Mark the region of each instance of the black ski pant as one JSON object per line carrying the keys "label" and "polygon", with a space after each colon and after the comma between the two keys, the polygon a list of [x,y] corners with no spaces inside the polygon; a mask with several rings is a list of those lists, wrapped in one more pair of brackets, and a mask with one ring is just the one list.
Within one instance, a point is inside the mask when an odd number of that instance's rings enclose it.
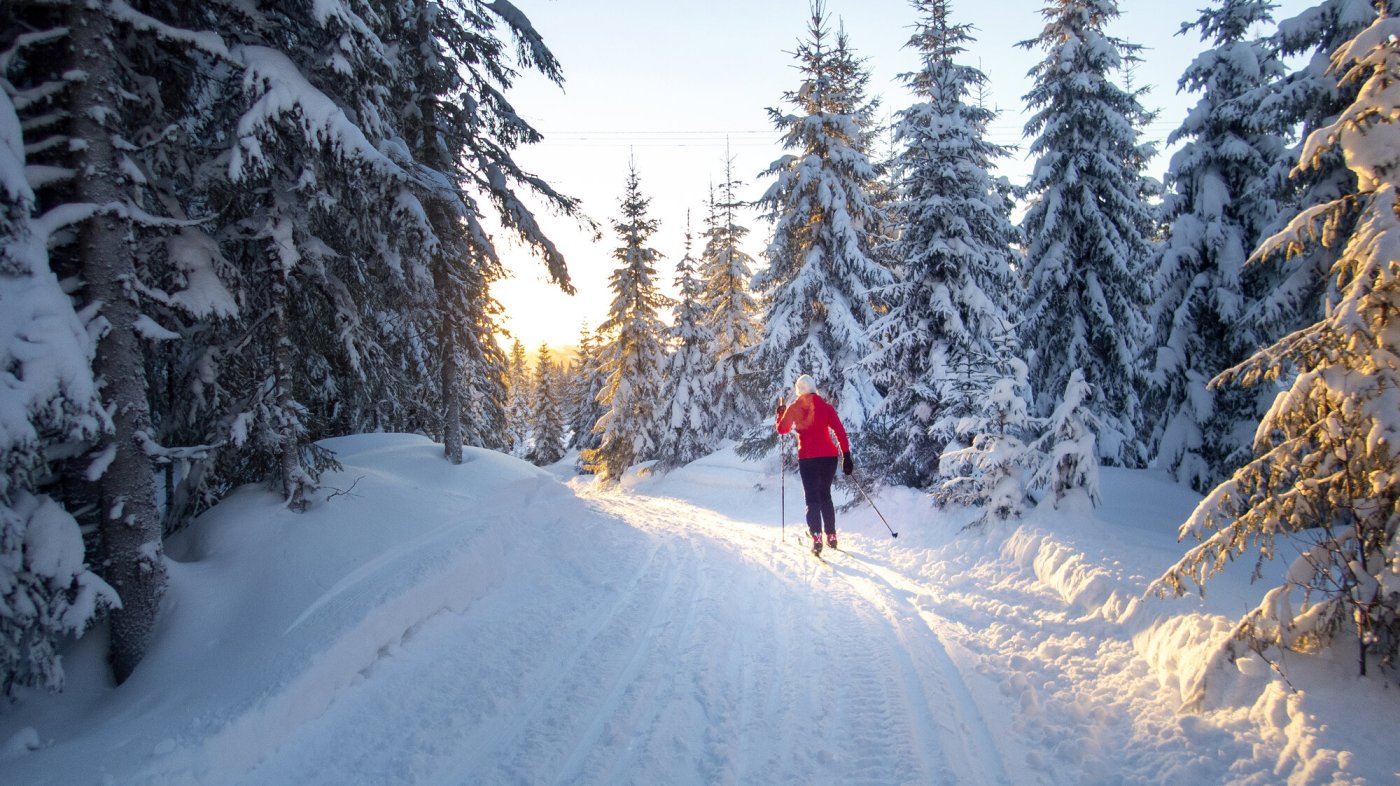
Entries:
{"label": "black ski pant", "polygon": [[838,456],[799,459],[799,472],[802,480],[806,505],[806,520],[810,532],[815,535],[821,534],[824,525],[826,534],[836,534],[835,508],[832,497],[832,487],[838,464]]}

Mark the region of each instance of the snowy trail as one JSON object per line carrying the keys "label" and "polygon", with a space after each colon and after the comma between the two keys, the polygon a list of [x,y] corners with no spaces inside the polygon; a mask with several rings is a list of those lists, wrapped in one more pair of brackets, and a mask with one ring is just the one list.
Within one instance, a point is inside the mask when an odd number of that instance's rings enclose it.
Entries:
{"label": "snowy trail", "polygon": [[0,719],[0,782],[188,784],[1041,784],[1357,784],[1395,783],[1400,771],[1393,741],[1394,693],[1357,680],[1346,663],[1290,661],[1297,690],[1276,685],[1263,664],[1244,660],[1231,672],[1211,674],[1212,705],[1183,714],[1203,647],[1230,631],[1231,609],[1249,599],[1247,579],[1214,603],[1141,600],[1149,579],[1180,556],[1172,531],[1199,498],[1150,473],[1106,470],[1105,503],[1096,515],[1038,510],[1031,521],[995,533],[957,534],[962,521],[913,490],[885,489],[878,502],[906,534],[893,540],[865,504],[840,513],[844,550],[818,562],[807,553],[789,505],[786,541],[780,541],[782,486],[777,461],[750,463],[726,452],[665,475],[629,475],[620,491],[601,491],[562,465],[549,473],[489,451],[472,450],[460,467],[441,461],[441,446],[412,435],[369,435],[334,441],[345,467],[331,479],[335,488],[356,489],[298,515],[258,487],[232,496],[174,541],[171,598],[159,645],[123,687],[108,685],[101,639],[85,639],[68,656],[70,688],[58,697],[30,697]]}
{"label": "snowy trail", "polygon": [[778,543],[773,527],[732,518],[676,499],[642,495],[585,493],[595,518],[583,523],[598,546],[585,554],[557,555],[574,572],[516,577],[460,615],[438,615],[386,654],[320,718],[251,771],[232,780],[265,782],[484,783],[1010,783],[988,728],[951,658],[916,602],[921,591],[897,572],[856,554],[834,553],[826,566],[803,552],[796,542]]}

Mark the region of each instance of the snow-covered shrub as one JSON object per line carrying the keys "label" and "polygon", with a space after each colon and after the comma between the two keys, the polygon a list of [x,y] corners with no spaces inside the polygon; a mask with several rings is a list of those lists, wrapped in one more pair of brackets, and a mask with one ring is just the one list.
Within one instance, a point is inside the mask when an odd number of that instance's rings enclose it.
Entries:
{"label": "snow-covered shrub", "polygon": [[1019,361],[1013,361],[1014,376],[1000,379],[994,384],[980,416],[965,419],[959,430],[971,436],[969,443],[950,443],[940,459],[940,479],[934,487],[933,496],[939,505],[984,506],[984,513],[968,527],[980,527],[992,522],[1017,520],[1027,507],[1026,474],[1035,463],[1037,454],[1027,445],[1027,436],[1034,424],[1027,414],[1026,367]]}
{"label": "snow-covered shrub", "polygon": [[1095,445],[1098,420],[1089,407],[1093,396],[1092,386],[1086,381],[1082,369],[1075,369],[1071,374],[1061,401],[1048,420],[1045,432],[1031,447],[1040,454],[1038,464],[1030,483],[1031,489],[1049,492],[1055,507],[1062,507],[1067,500],[1083,500],[1095,506],[1100,502],[1098,462]]}
{"label": "snow-covered shrub", "polygon": [[1330,272],[1334,289],[1321,320],[1288,335],[1217,378],[1212,384],[1274,382],[1288,369],[1298,370],[1289,388],[1279,394],[1255,434],[1254,459],[1206,497],[1180,531],[1201,541],[1153,585],[1157,592],[1182,592],[1187,581],[1199,586],[1251,546],[1260,550],[1256,577],[1263,575],[1263,562],[1285,547],[1298,553],[1283,579],[1243,621],[1217,657],[1232,661],[1240,643],[1261,652],[1277,647],[1313,651],[1325,646],[1344,630],[1356,638],[1362,675],[1372,654],[1390,666],[1400,652],[1400,565],[1396,558],[1400,523],[1400,343],[1396,315],[1400,310],[1400,208],[1396,184],[1400,161],[1400,19],[1384,16],[1334,53],[1332,68],[1343,84],[1361,82],[1358,98],[1333,122],[1309,135],[1296,171],[1305,172],[1340,150],[1357,179],[1356,191],[1298,214],[1284,231],[1264,242],[1252,259],[1295,254],[1317,243],[1342,249]]}
{"label": "snow-covered shrub", "polygon": [[21,492],[0,508],[0,694],[9,695],[15,686],[33,686],[55,691],[63,688],[63,673],[58,647],[64,637],[82,633],[100,610],[121,605],[114,590],[85,566],[83,541],[77,522],[60,505],[48,497]]}

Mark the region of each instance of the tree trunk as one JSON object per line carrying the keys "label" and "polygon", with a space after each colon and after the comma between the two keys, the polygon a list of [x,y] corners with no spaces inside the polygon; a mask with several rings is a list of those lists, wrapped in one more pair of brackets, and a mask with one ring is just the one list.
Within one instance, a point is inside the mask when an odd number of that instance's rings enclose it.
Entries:
{"label": "tree trunk", "polygon": [[[462,402],[462,379],[459,350],[459,329],[455,316],[461,307],[450,294],[458,290],[449,269],[451,262],[444,246],[453,233],[450,217],[439,195],[428,193],[426,206],[430,222],[439,244],[432,260],[433,277],[439,306],[439,334],[441,402],[441,434],[445,456],[451,464],[461,464],[463,455]],[[428,56],[433,40],[427,1],[419,0],[415,44],[420,58],[419,103],[422,126],[422,141],[421,160],[430,170],[443,171],[443,157],[438,138],[437,97],[432,94]]]}
{"label": "tree trunk", "polygon": [[133,284],[137,277],[129,222],[112,209],[123,201],[119,163],[105,120],[117,117],[116,57],[111,50],[112,32],[109,18],[76,2],[69,10],[75,69],[82,76],[75,84],[72,133],[77,159],[76,198],[103,207],[80,227],[78,250],[88,300],[101,304],[100,314],[108,325],[96,348],[95,370],[102,386],[103,401],[112,416],[112,431],[98,444],[97,454],[111,453],[111,460],[99,483],[100,507],[98,572],[118,592],[123,606],[111,613],[109,657],[116,682],[124,682],[133,672],[149,646],[166,582],[154,468],[141,443],[149,435],[150,417],[143,350],[135,325],[140,313]]}
{"label": "tree trunk", "polygon": [[308,507],[306,473],[301,464],[300,448],[301,432],[292,383],[292,346],[288,313],[290,306],[290,288],[287,281],[292,271],[279,269],[274,276],[273,292],[276,303],[272,328],[275,332],[273,338],[274,398],[278,421],[279,452],[278,461],[280,483],[287,507],[294,512],[304,512]]}

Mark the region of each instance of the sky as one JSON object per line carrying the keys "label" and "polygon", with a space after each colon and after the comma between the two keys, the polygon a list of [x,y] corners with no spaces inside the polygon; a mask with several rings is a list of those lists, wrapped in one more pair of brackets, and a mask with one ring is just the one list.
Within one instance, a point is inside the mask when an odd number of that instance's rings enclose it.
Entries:
{"label": "sky", "polygon": [[[506,311],[506,326],[530,351],[545,343],[557,348],[574,344],[585,324],[592,329],[605,319],[612,296],[607,286],[619,240],[613,229],[630,159],[635,161],[643,194],[652,200],[650,215],[662,224],[651,245],[665,256],[658,268],[660,283],[673,292],[674,264],[684,255],[687,220],[699,238],[709,186],[722,180],[726,156],[732,157],[741,199],[757,200],[773,180],[759,175],[784,152],[766,110],[789,108],[782,95],[798,87],[800,78],[792,53],[805,34],[810,8],[808,0],[591,0],[515,0],[562,63],[566,81],[562,89],[531,73],[520,78],[509,94],[518,112],[544,134],[544,142],[519,149],[518,162],[582,204],[601,232],[601,238],[571,219],[542,215],[542,225],[565,253],[577,294],[570,297],[546,282],[543,264],[502,235],[500,247],[512,276],[494,290]],[[1033,164],[1025,155],[1023,95],[1032,87],[1028,72],[1045,54],[1016,46],[1042,31],[1044,0],[953,0],[954,21],[973,25],[976,39],[961,62],[979,66],[989,78],[988,103],[1002,113],[990,128],[993,141],[1021,148],[998,169],[1014,183],[1024,183]],[[1160,178],[1168,166],[1167,137],[1179,124],[1197,97],[1176,91],[1181,72],[1204,47],[1195,31],[1177,36],[1183,22],[1194,21],[1207,0],[1121,0],[1120,17],[1107,32],[1144,47],[1134,83],[1152,87],[1143,103],[1160,112],[1145,134],[1164,151],[1150,164],[1149,175]],[[917,55],[905,47],[918,16],[907,0],[826,0],[833,25],[842,24],[871,73],[870,93],[881,98],[881,114],[890,115],[913,102],[897,76],[917,67]],[[750,232],[747,249],[758,260],[768,237],[768,224],[752,211],[743,219]],[[1286,19],[1313,5],[1313,0],[1279,0],[1275,18]]]}

